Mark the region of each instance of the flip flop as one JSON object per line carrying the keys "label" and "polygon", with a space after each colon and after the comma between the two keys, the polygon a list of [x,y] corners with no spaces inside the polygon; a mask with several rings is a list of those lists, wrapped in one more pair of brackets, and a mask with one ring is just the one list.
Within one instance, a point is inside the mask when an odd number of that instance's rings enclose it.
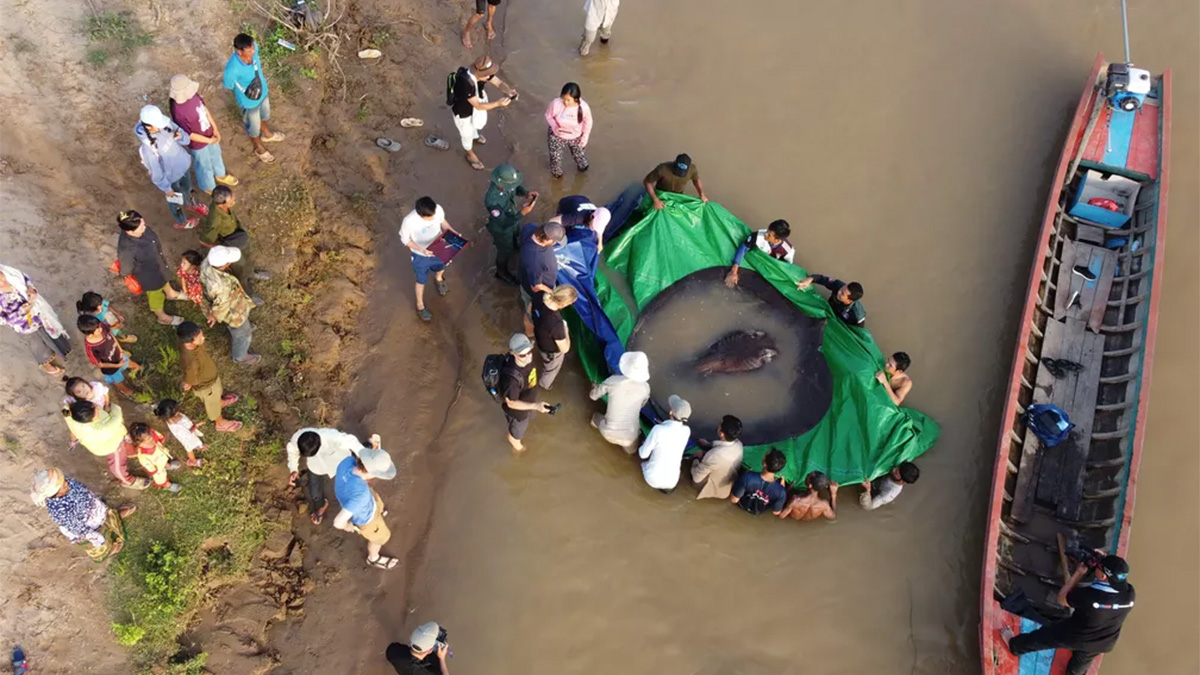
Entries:
{"label": "flip flop", "polygon": [[224,394],[221,398],[221,403],[222,407],[226,407],[234,404],[241,398],[236,394],[229,393],[231,394]]}
{"label": "flip flop", "polygon": [[390,152],[398,152],[401,148],[401,144],[386,138],[378,138],[376,141],[377,146]]}
{"label": "flip flop", "polygon": [[268,143],[281,142],[286,140],[286,135],[281,132],[275,132],[269,137],[263,137],[261,142]]}
{"label": "flip flop", "polygon": [[136,490],[145,490],[151,485],[151,481],[147,478],[137,478],[131,483],[122,485],[124,488]]}
{"label": "flip flop", "polygon": [[424,126],[424,121],[418,118],[413,118],[405,118],[400,121],[401,128],[413,128],[420,127]]}
{"label": "flip flop", "polygon": [[275,157],[269,151],[265,151],[261,153],[255,153],[257,158],[264,163],[268,163],[269,164],[275,162]]}
{"label": "flip flop", "polygon": [[230,187],[234,187],[238,185],[240,181],[236,177],[227,174],[227,175],[221,177],[217,177],[214,179],[216,183]]}
{"label": "flip flop", "polygon": [[426,137],[424,144],[428,147],[439,150],[448,150],[450,147],[448,141],[434,135],[431,135]]}
{"label": "flip flop", "polygon": [[220,432],[231,433],[236,432],[241,429],[243,425],[242,422],[234,420],[229,420],[229,424],[224,426],[216,425],[216,430]]}
{"label": "flip flop", "polygon": [[472,161],[468,160],[471,167],[476,170],[481,171],[486,168],[484,164],[480,161]]}
{"label": "flip flop", "polygon": [[200,468],[204,466],[204,460],[197,458],[193,463],[192,459],[187,461],[187,466],[191,468]]}
{"label": "flip flop", "polygon": [[193,229],[197,226],[198,222],[198,218],[190,218],[183,223],[178,223],[174,224],[174,228],[178,230],[189,230]]}
{"label": "flip flop", "polygon": [[399,561],[397,558],[381,555],[374,559],[375,560],[367,559],[368,564],[373,567],[384,570],[389,570],[393,569],[397,566]]}
{"label": "flip flop", "polygon": [[382,53],[380,50],[371,48],[360,50],[357,54],[360,59],[376,59],[381,57]]}
{"label": "flip flop", "polygon": [[126,334],[118,338],[118,341],[124,344],[134,344],[138,342],[138,336],[130,334]]}

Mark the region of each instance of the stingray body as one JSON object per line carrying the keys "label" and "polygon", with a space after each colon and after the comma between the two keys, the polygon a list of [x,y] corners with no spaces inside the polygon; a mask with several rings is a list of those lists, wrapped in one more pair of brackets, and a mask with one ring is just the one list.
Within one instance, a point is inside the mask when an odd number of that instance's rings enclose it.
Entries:
{"label": "stingray body", "polygon": [[696,359],[695,368],[696,372],[706,375],[714,373],[734,373],[754,371],[761,368],[772,360],[778,353],[774,340],[761,330],[749,331],[739,330],[726,334],[714,343]]}

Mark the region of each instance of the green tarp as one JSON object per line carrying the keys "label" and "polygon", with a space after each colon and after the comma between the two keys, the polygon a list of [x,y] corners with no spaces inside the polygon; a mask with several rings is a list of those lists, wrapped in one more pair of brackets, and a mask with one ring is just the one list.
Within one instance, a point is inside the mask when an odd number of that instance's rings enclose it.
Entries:
{"label": "green tarp", "polygon": [[[848,327],[835,317],[820,287],[799,291],[795,284],[808,274],[803,268],[779,261],[752,249],[741,265],[762,275],[772,286],[809,316],[826,319],[822,349],[833,378],[832,402],[826,416],[806,434],[769,444],[745,448],[745,465],[757,469],[764,454],[773,446],[785,452],[789,460],[782,474],[790,482],[799,480],[810,471],[821,470],[840,483],[858,483],[884,474],[901,461],[913,459],[932,447],[939,434],[939,425],[921,413],[894,405],[875,378],[885,360],[868,329]],[[738,245],[751,230],[722,206],[683,195],[664,193],[665,210],[649,209],[635,213],[630,224],[602,251],[608,270],[595,275],[596,295],[623,343],[627,343],[639,312],[661,291],[695,271],[716,266],[728,267]],[[595,340],[585,334],[580,342],[580,353],[586,373],[594,382],[610,374]],[[630,308],[607,275],[623,277],[638,309]]]}

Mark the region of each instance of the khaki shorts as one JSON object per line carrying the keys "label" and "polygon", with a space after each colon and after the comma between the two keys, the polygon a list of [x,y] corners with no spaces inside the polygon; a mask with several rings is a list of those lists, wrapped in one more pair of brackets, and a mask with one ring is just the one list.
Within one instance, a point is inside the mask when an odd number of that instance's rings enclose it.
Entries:
{"label": "khaki shorts", "polygon": [[365,525],[358,528],[359,534],[370,543],[382,546],[390,540],[391,533],[384,520],[383,512],[384,508],[382,501],[378,495],[372,492],[375,502],[375,514],[371,521]]}

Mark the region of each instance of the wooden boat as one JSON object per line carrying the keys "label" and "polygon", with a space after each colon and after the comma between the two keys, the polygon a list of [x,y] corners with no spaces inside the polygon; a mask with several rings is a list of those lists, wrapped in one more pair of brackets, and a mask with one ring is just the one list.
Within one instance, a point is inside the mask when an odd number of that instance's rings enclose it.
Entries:
{"label": "wooden boat", "polygon": [[[1003,609],[1001,603],[1024,595],[1037,613],[1051,621],[1067,615],[1054,599],[1065,578],[1064,546],[1077,545],[1123,556],[1128,544],[1143,442],[1163,268],[1168,184],[1171,82],[1169,70],[1159,76],[1145,75],[1151,89],[1140,109],[1130,112],[1110,103],[1109,66],[1099,55],[1077,108],[1052,183],[1031,271],[1007,391],[994,470],[982,579],[981,606],[981,657],[984,675],[1061,675],[1070,653],[1062,650],[1012,656],[999,634],[1004,625],[1019,634],[1035,629],[1039,624]],[[1108,182],[1138,189],[1128,201],[1133,214],[1122,227],[1102,227],[1078,214],[1098,215],[1084,206],[1115,207],[1082,190]],[[1075,426],[1067,441],[1046,448],[1025,424],[1024,410],[1037,403],[1052,403],[1066,412]],[[1100,670],[1098,658],[1088,673]]]}

